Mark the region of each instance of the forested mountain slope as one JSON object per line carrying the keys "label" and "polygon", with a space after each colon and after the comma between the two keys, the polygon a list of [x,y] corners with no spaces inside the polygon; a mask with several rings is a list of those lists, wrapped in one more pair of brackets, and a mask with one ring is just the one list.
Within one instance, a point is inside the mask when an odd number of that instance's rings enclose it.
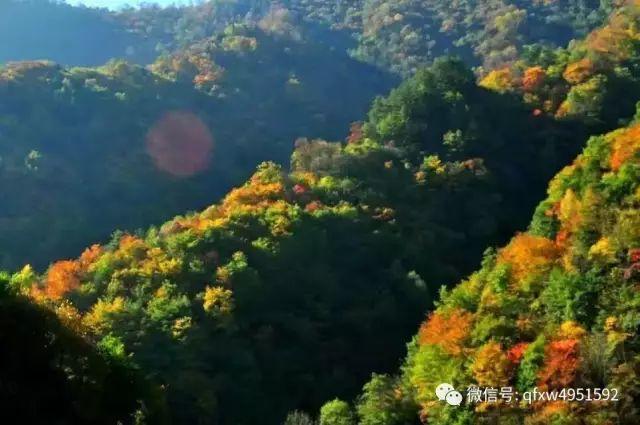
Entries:
{"label": "forested mountain slope", "polygon": [[[292,171],[289,175],[274,163],[263,164],[245,185],[231,191],[221,202],[201,212],[177,218],[142,234],[117,234],[108,245],[90,247],[76,260],[55,262],[43,277],[28,267],[12,276],[11,287],[54,309],[61,302],[67,303],[87,339],[98,345],[105,340],[119,342],[150,382],[162,389],[173,423],[278,424],[292,408],[314,409],[331,395],[352,396],[372,370],[392,370],[401,354],[403,344],[436,294],[435,282],[451,282],[469,272],[487,244],[502,241],[520,225],[541,194],[547,178],[580,148],[573,138],[584,130],[580,125],[534,116],[510,96],[495,93],[476,85],[474,75],[459,61],[441,60],[374,104],[369,120],[362,126],[354,126],[348,144],[300,140],[292,157]],[[523,198],[521,187],[530,189]]]}
{"label": "forested mountain slope", "polygon": [[[640,250],[638,187],[640,124],[633,124],[602,136],[592,137],[582,154],[551,181],[547,198],[538,206],[528,232],[517,234],[503,249],[486,251],[482,268],[451,290],[442,289],[437,309],[430,314],[409,346],[409,354],[398,376],[374,375],[355,405],[359,424],[413,424],[420,417],[429,424],[457,424],[480,423],[499,417],[506,423],[557,424],[637,424],[640,417],[638,410],[640,359],[638,352],[638,329],[640,325],[640,303],[638,281]],[[512,387],[520,394],[520,401],[465,403],[459,407],[438,401],[434,389],[443,382],[449,383],[466,395],[468,387],[475,385],[482,389]],[[355,416],[343,402],[333,401],[323,409],[325,415],[340,413],[343,424],[353,423]],[[558,391],[558,399],[525,403],[522,395],[536,387],[540,391]],[[575,400],[577,388],[582,388],[584,398],[590,388],[589,401]]]}
{"label": "forested mountain slope", "polygon": [[[151,388],[130,364],[122,351],[118,352],[108,339],[96,347],[84,338],[68,305],[60,304],[56,312],[36,305],[29,299],[16,293],[15,288],[9,284],[10,276],[0,272],[0,344],[3,348],[0,354],[0,420],[4,423],[14,423],[18,417],[21,423],[81,424],[98,424],[133,423],[146,409],[162,412],[161,403],[155,404]],[[137,401],[149,402],[148,408]]]}
{"label": "forested mountain slope", "polygon": [[501,67],[483,75],[480,85],[502,93],[509,92],[517,94],[538,115],[546,114],[561,119],[578,119],[607,130],[615,127],[618,120],[629,117],[640,96],[639,85],[638,57],[640,50],[640,33],[638,29],[640,11],[637,5],[631,3],[616,9],[609,17],[603,26],[595,29],[583,39],[573,41],[567,48],[553,49],[539,45],[528,46],[519,59],[508,66]]}
{"label": "forested mountain slope", "polygon": [[560,0],[548,1],[526,0],[468,0],[452,2],[443,0],[414,1],[358,0],[354,1],[302,0],[267,1],[263,0],[212,0],[189,6],[163,8],[151,5],[116,11],[72,7],[63,3],[47,0],[5,0],[0,7],[0,35],[7,42],[0,47],[0,61],[48,59],[71,65],[98,65],[112,58],[125,58],[136,63],[150,63],[158,52],[174,52],[206,38],[222,34],[229,25],[258,25],[280,31],[283,20],[289,20],[294,27],[314,28],[315,42],[325,42],[344,52],[349,50],[356,59],[379,66],[385,70],[408,76],[443,54],[459,55],[472,64],[492,69],[516,60],[523,46],[534,43],[543,43],[552,47],[564,46],[571,39],[580,38],[604,21],[613,8],[621,3],[613,0]]}
{"label": "forested mountain slope", "polygon": [[116,15],[128,28],[145,37],[172,40],[163,46],[170,50],[195,42],[202,38],[219,32],[231,22],[256,22],[266,25],[273,25],[286,15],[291,17],[296,25],[307,26],[311,24],[323,29],[316,36],[326,39],[328,30],[351,36],[353,42],[336,44],[338,48],[349,49],[356,58],[406,76],[411,75],[422,66],[428,65],[437,57],[444,54],[460,55],[471,64],[481,64],[490,69],[506,64],[516,59],[523,46],[534,43],[543,43],[552,47],[563,46],[573,38],[581,38],[595,27],[600,25],[618,2],[607,0],[565,0],[543,1],[521,0],[467,0],[454,2],[439,0],[415,1],[358,0],[354,1],[300,0],[287,0],[276,2],[257,0],[241,0],[232,2],[210,1],[200,5],[178,9],[161,9],[153,7],[126,10]]}
{"label": "forested mountain slope", "polygon": [[[13,268],[29,262],[40,268],[56,258],[71,255],[93,241],[106,239],[116,228],[134,230],[185,211],[203,207],[249,175],[256,165],[267,158],[286,163],[295,139],[307,135],[337,139],[345,138],[349,123],[363,116],[375,94],[385,91],[394,79],[325,46],[285,36],[273,36],[253,27],[239,27],[175,55],[161,58],[149,70],[117,61],[98,68],[66,68],[47,62],[18,62],[0,68],[0,215],[0,265]],[[341,102],[335,103],[333,93],[341,93]]]}
{"label": "forested mountain slope", "polygon": [[[388,4],[355,3],[348,7],[319,3],[212,2],[186,7],[128,9],[117,13],[38,2],[8,2],[2,7],[13,8],[3,15],[35,19],[50,7],[52,16],[98,16],[121,29],[113,30],[163,47],[164,53],[146,69],[115,62],[97,69],[61,68],[42,62],[10,63],[2,71],[0,111],[0,176],[8,183],[1,188],[4,205],[0,210],[0,247],[10,246],[0,257],[0,264],[11,268],[29,262],[40,268],[56,257],[70,255],[93,240],[103,240],[116,228],[132,230],[205,205],[245,178],[262,159],[286,163],[293,141],[301,135],[341,140],[350,121],[361,118],[374,95],[384,92],[395,79],[347,57],[346,49],[353,45],[344,29],[378,28],[394,40],[400,25],[364,25],[363,13],[374,10],[390,11]],[[598,115],[605,94],[614,99],[635,89],[635,70],[623,75],[614,71],[620,61],[602,66],[608,73],[586,81],[570,77],[573,86],[562,106],[559,96],[568,84],[556,71],[585,49],[554,50],[539,47],[526,49],[527,56],[510,68],[498,68],[502,74],[489,73],[482,84],[493,89],[503,82],[512,93],[522,80],[524,101],[535,111],[543,110],[583,119],[582,115]],[[198,150],[198,140],[205,140],[203,162],[172,174],[148,146],[149,138],[158,139],[158,135],[184,136],[194,122],[201,132],[187,135]],[[610,7],[559,2],[556,4],[528,4],[539,18],[552,15],[577,34],[600,20]],[[616,108],[607,108],[608,121],[598,129],[614,128],[617,118],[631,115],[633,103],[618,102]],[[431,61],[431,56],[420,53],[415,62],[401,47],[397,64],[404,68]],[[484,16],[494,9],[495,19],[512,6],[500,3],[478,14]],[[432,13],[444,14],[443,3],[423,4]],[[555,33],[559,24],[546,22],[539,32]],[[545,76],[533,71],[554,61]],[[20,46],[21,38],[12,33],[10,46]],[[121,206],[113,210],[111,200],[117,198]],[[581,111],[570,103],[575,98]],[[488,41],[489,33],[477,37]],[[474,6],[459,4],[460,10]],[[556,42],[563,37],[548,36]],[[179,155],[190,151],[179,148]]]}
{"label": "forested mountain slope", "polygon": [[[176,217],[159,226],[136,231],[130,228],[161,221],[192,203],[207,205],[264,157],[281,160],[290,150],[276,141],[305,134],[341,140],[349,122],[340,123],[365,97],[358,88],[385,86],[390,78],[346,57],[346,53],[309,37],[283,8],[264,4],[269,20],[232,25],[213,35],[195,36],[178,49],[169,49],[146,69],[116,60],[101,68],[65,68],[47,62],[13,63],[0,69],[0,135],[3,211],[0,252],[8,265],[37,251],[45,264],[52,254],[59,258],[42,274],[30,266],[0,275],[2,300],[37,331],[23,340],[8,321],[9,345],[26,354],[46,336],[53,342],[40,357],[1,372],[13,378],[32,363],[51,376],[51,384],[32,394],[35,403],[48,403],[54,393],[73,405],[51,413],[62,420],[92,423],[96,414],[125,423],[280,424],[292,409],[313,412],[333,397],[353,400],[372,372],[394,372],[416,327],[436,299],[441,285],[450,286],[476,268],[486,247],[500,245],[525,226],[551,178],[579,152],[588,136],[633,120],[637,90],[637,9],[621,6],[604,26],[566,48],[528,47],[521,59],[482,74],[481,84],[465,62],[447,58],[417,72],[386,97],[375,100],[364,122],[353,124],[346,142],[297,139],[288,170],[272,161],[261,164],[249,179],[210,207]],[[446,409],[430,400],[436,380],[445,377],[457,386],[475,378],[479,384],[514,383],[522,390],[538,382],[552,389],[558,382],[620,385],[632,398],[617,411],[606,404],[583,410],[564,404],[498,411],[508,420],[569,423],[634,420],[635,383],[618,381],[617,374],[636,369],[635,221],[637,123],[592,142],[574,166],[557,176],[528,233],[518,235],[504,250],[486,252],[482,270],[454,290],[442,292],[442,300],[411,345],[408,360],[397,377],[375,375],[353,407],[336,400],[322,408],[321,424],[412,424],[420,419],[458,424],[495,419],[490,410]],[[128,229],[101,245],[73,238],[88,236],[98,241],[123,222]],[[591,377],[580,367],[593,360],[605,374]],[[113,408],[96,386],[117,392]],[[311,423],[303,413],[289,417],[288,425]],[[316,63],[333,64],[332,82]],[[5,403],[7,413],[30,405]],[[83,403],[97,406],[92,411],[77,410]]]}
{"label": "forested mountain slope", "polygon": [[[452,289],[443,288],[437,305],[408,346],[408,355],[397,375],[375,374],[351,405],[338,399],[326,403],[320,412],[319,423],[362,424],[462,424],[491,422],[545,424],[611,423],[634,424],[638,422],[638,303],[636,275],[638,256],[637,222],[638,153],[639,127],[637,116],[629,125],[602,136],[592,137],[581,155],[553,179],[548,190],[548,198],[538,205],[527,233],[518,233],[505,248],[486,250],[481,269]],[[638,50],[638,7],[630,5],[613,14],[606,25],[565,50],[530,49],[529,56],[510,66],[489,73],[479,84],[501,93],[520,95],[536,117],[552,116],[561,121],[581,120],[592,128],[607,128],[628,115],[637,99],[636,57]],[[436,398],[435,388],[443,382],[452,384],[467,398],[467,387],[495,388],[512,387],[519,392],[520,402],[466,403],[461,407],[449,406]],[[574,401],[564,389],[606,389],[609,397],[617,396],[617,400]],[[527,404],[522,395],[535,387],[540,391],[557,391],[561,399]],[[291,423],[311,421],[304,413],[291,414]]]}
{"label": "forested mountain slope", "polygon": [[354,1],[288,0],[277,2],[241,0],[230,2],[213,1],[192,7],[162,9],[155,7],[125,10],[115,15],[129,28],[137,34],[150,38],[171,40],[163,44],[165,49],[171,50],[188,45],[210,35],[218,33],[232,22],[251,22],[269,25],[287,15],[298,25],[314,25],[324,29],[317,36],[327,38],[327,30],[352,37],[352,41],[338,44],[338,48],[349,49],[355,58],[405,76],[409,76],[441,55],[459,55],[469,63],[491,69],[507,64],[518,58],[523,46],[534,43],[541,43],[554,47],[563,46],[574,38],[581,38],[604,21],[615,5],[615,1],[579,0],[533,1],[529,0],[469,0],[452,2],[440,0],[414,1],[358,0]]}
{"label": "forested mountain slope", "polygon": [[510,62],[517,58],[523,46],[534,43],[541,43],[553,46],[562,46],[572,39],[584,36],[589,30],[603,22],[613,6],[613,2],[562,0],[553,1],[509,0],[467,0],[454,2],[438,0],[417,1],[413,0],[392,1],[380,0],[365,0],[359,15],[361,21],[357,35],[358,46],[354,53],[360,59],[383,66],[405,75],[410,74],[442,54],[455,54],[466,58],[469,63],[491,69]]}

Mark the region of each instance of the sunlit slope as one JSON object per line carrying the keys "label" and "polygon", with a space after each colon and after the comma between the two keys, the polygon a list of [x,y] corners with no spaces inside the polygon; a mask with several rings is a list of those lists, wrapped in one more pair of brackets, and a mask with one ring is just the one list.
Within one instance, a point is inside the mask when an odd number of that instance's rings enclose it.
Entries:
{"label": "sunlit slope", "polygon": [[[430,314],[409,346],[409,354],[397,377],[375,376],[355,406],[362,423],[406,424],[419,416],[428,424],[478,423],[492,418],[519,423],[544,424],[611,423],[634,424],[638,422],[638,328],[640,321],[638,282],[640,235],[638,231],[639,210],[640,126],[635,123],[606,135],[593,137],[582,154],[551,181],[547,198],[538,207],[528,231],[517,235],[504,248],[486,251],[481,269],[451,290],[443,290],[436,310]],[[467,388],[475,384],[483,389],[511,387],[519,393],[521,402],[508,403],[500,396],[498,402],[463,403],[459,408],[437,400],[435,388],[443,382],[450,383],[467,397]],[[540,391],[560,391],[564,388],[591,389],[591,401],[574,401],[568,393],[554,401],[523,402],[523,395],[535,387]],[[597,400],[593,388],[618,400]],[[375,422],[382,417],[390,418],[383,422]]]}
{"label": "sunlit slope", "polygon": [[[320,140],[298,140],[291,161],[291,173],[272,163],[263,163],[245,184],[232,190],[218,203],[202,211],[181,216],[143,232],[115,235],[108,244],[91,246],[78,259],[57,261],[41,277],[28,267],[12,276],[12,285],[50,308],[69,301],[87,338],[98,346],[105,339],[121,345],[151,382],[163,388],[172,419],[178,423],[279,423],[292,408],[315,409],[332,394],[351,398],[373,370],[393,370],[406,342],[436,295],[439,283],[455,281],[473,269],[486,245],[504,241],[529,214],[551,175],[579,148],[574,136],[584,130],[579,125],[533,116],[510,96],[497,94],[476,85],[474,75],[458,60],[441,60],[375,103],[365,124],[354,125],[347,143],[330,143]],[[530,188],[523,197],[522,186]]]}
{"label": "sunlit slope", "polygon": [[572,42],[566,48],[558,49],[540,45],[528,46],[517,60],[507,66],[503,66],[482,75],[480,85],[502,93],[509,92],[518,95],[531,109],[533,114],[554,116],[562,120],[578,119],[600,128],[605,132],[617,127],[620,119],[628,119],[634,112],[636,103],[640,97],[639,78],[637,67],[640,49],[640,34],[638,27],[640,20],[640,8],[634,2],[628,2],[615,10],[601,27],[596,28],[583,38]]}
{"label": "sunlit slope", "polygon": [[[606,0],[566,0],[544,1],[518,0],[495,0],[489,1],[467,0],[453,2],[444,0],[415,1],[360,0],[344,2],[326,0],[290,0],[274,3],[252,0],[234,1],[209,1],[199,5],[177,9],[162,9],[144,6],[141,10],[129,9],[114,15],[131,31],[146,38],[159,40],[170,50],[196,42],[202,38],[220,33],[231,24],[253,23],[281,31],[291,25],[314,29],[316,40],[334,44],[337,49],[349,50],[355,58],[404,76],[409,76],[441,55],[455,55],[463,57],[468,63],[491,69],[507,64],[518,58],[526,45],[540,43],[553,47],[563,46],[572,39],[584,37],[590,30],[602,24],[610,12],[622,3]],[[347,40],[335,42],[340,35]]]}

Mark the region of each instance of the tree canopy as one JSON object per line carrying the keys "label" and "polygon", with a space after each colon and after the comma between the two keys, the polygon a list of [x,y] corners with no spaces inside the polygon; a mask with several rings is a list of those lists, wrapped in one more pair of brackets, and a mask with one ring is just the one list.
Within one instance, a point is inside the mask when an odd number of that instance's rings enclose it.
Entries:
{"label": "tree canopy", "polygon": [[[18,413],[26,422],[154,424],[379,425],[500,423],[637,423],[639,233],[637,215],[640,122],[638,110],[638,4],[583,1],[309,1],[257,2],[245,0],[205,2],[184,7],[126,9],[119,12],[79,9],[134,39],[157,45],[158,58],[138,66],[118,59],[101,66],[74,67],[41,60],[6,63],[0,70],[0,266],[12,272],[0,272],[0,326],[3,350],[0,368],[3,414]],[[532,404],[482,403],[450,407],[436,399],[434,389],[444,381],[458,388],[512,386],[520,392],[570,387],[615,388],[624,395],[618,403],[541,402]],[[45,3],[51,10],[81,13],[62,4]],[[14,7],[31,7],[43,2],[11,2]]]}

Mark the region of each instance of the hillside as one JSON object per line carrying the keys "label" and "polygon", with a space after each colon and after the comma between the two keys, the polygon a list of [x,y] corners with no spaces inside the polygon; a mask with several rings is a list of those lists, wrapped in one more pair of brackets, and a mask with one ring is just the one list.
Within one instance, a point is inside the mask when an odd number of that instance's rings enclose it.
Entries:
{"label": "hillside", "polygon": [[[638,422],[638,356],[637,352],[638,314],[636,271],[638,243],[635,220],[637,213],[638,126],[637,119],[626,127],[590,139],[583,153],[550,182],[547,198],[538,205],[527,233],[518,233],[504,248],[486,250],[481,269],[453,288],[443,287],[436,305],[408,346],[408,354],[397,375],[375,374],[351,404],[338,399],[326,403],[319,412],[320,424],[440,424],[484,423],[499,420],[508,423],[548,424],[609,423],[633,424]],[[612,15],[607,24],[565,50],[530,50],[537,63],[525,58],[506,68],[492,71],[479,84],[505,94],[510,93],[522,98],[536,116],[553,116],[559,121],[580,119],[595,128],[608,126],[628,114],[636,97],[634,63],[637,47],[637,7],[629,6]],[[522,398],[535,387],[538,391],[607,388],[610,398],[615,390],[619,400],[574,401],[570,391],[554,401],[540,401],[529,404]],[[475,385],[482,389],[510,387],[519,393],[519,402],[467,402],[467,389]],[[462,407],[449,406],[436,397],[435,388],[443,382],[452,384],[465,398]],[[291,423],[312,421],[305,413],[290,414]]]}
{"label": "hillside", "polygon": [[473,65],[481,65],[487,69],[494,69],[517,59],[524,46],[535,43],[540,43],[553,47],[563,46],[572,39],[584,37],[591,29],[600,25],[612,9],[614,2],[562,0],[552,1],[508,0],[466,0],[453,2],[440,0],[417,1],[413,0],[392,1],[382,0],[365,0],[358,15],[357,34],[358,45],[354,52],[354,56],[407,76],[442,54],[460,55]]}
{"label": "hillside", "polygon": [[639,78],[637,67],[640,36],[638,29],[640,11],[637,5],[629,4],[618,8],[610,15],[604,25],[593,30],[584,39],[572,41],[568,47],[553,49],[540,45],[529,45],[517,61],[484,74],[480,81],[480,85],[501,93],[514,93],[529,105],[533,114],[553,116],[561,120],[579,119],[603,131],[607,131],[617,127],[620,119],[630,117],[635,109],[635,104],[640,97]]}
{"label": "hillside", "polygon": [[[639,7],[633,3],[576,1],[336,2],[294,0],[280,3],[239,1],[209,2],[188,7],[128,9],[108,16],[144,42],[163,40],[158,58],[144,67],[116,59],[98,67],[68,67],[45,61],[12,62],[0,67],[0,266],[0,305],[0,345],[4,347],[0,369],[0,416],[16,414],[26,422],[132,424],[296,425],[537,424],[633,424],[638,422],[638,269],[640,262],[640,235],[637,230],[640,134]],[[619,402],[466,403],[454,408],[436,400],[435,388],[444,381],[465,393],[468,386],[512,387],[519,392],[579,388],[616,388]],[[409,77],[383,97],[373,98],[396,82],[395,73]],[[453,45],[464,58],[435,58]],[[435,25],[444,40],[424,44]]]}
{"label": "hillside", "polygon": [[212,0],[189,6],[160,8],[151,4],[117,11],[71,7],[63,3],[47,0],[6,0],[0,10],[0,35],[9,42],[0,47],[0,61],[47,59],[70,65],[95,66],[114,58],[126,58],[134,63],[149,64],[159,52],[175,52],[207,38],[220,35],[231,25],[255,25],[280,31],[283,19],[295,27],[312,28],[314,41],[327,43],[359,60],[407,77],[442,55],[458,55],[473,65],[481,65],[486,69],[493,69],[516,60],[525,45],[540,43],[553,47],[565,46],[571,39],[581,39],[592,29],[600,25],[619,2],[612,0],[565,0],[543,1],[521,0],[468,0],[453,2],[441,0],[415,1],[359,0],[355,1],[293,0],[270,2],[259,0]]}
{"label": "hillside", "polygon": [[[52,309],[61,302],[70,302],[83,332],[97,345],[106,338],[118,340],[151,383],[164,389],[170,416],[175,423],[279,423],[292,407],[313,409],[332,394],[353,395],[372,370],[392,370],[402,353],[403,343],[437,294],[432,282],[452,282],[470,271],[486,245],[502,241],[519,227],[541,194],[548,178],[580,148],[573,138],[583,130],[579,125],[534,117],[508,95],[499,95],[476,85],[473,74],[459,61],[441,60],[375,103],[364,126],[354,126],[348,144],[300,140],[292,157],[289,175],[274,163],[263,163],[245,185],[230,191],[221,202],[201,212],[179,217],[139,234],[116,234],[108,245],[90,247],[76,260],[56,261],[42,277],[28,267],[13,276],[12,285]],[[524,199],[520,187],[531,190]]]}
{"label": "hillside", "polygon": [[516,60],[525,45],[540,43],[553,47],[565,46],[571,39],[584,37],[590,30],[602,24],[616,5],[616,1],[595,1],[557,0],[553,1],[507,0],[478,1],[472,0],[452,2],[440,0],[414,1],[359,0],[350,2],[287,0],[276,3],[250,0],[228,2],[212,1],[191,7],[162,9],[155,7],[125,10],[115,15],[132,32],[148,39],[166,40],[162,46],[170,51],[193,43],[204,37],[219,33],[230,23],[257,23],[268,26],[278,22],[283,16],[289,16],[296,26],[315,27],[317,40],[334,39],[337,48],[350,51],[354,58],[407,77],[442,55],[458,55],[473,65],[482,65],[489,70]]}
{"label": "hillside", "polygon": [[[431,313],[409,345],[409,354],[397,377],[377,375],[368,383],[356,405],[360,424],[399,424],[414,423],[418,415],[429,424],[452,424],[481,423],[497,416],[513,423],[549,424],[608,423],[633,424],[638,422],[639,373],[638,330],[640,316],[637,277],[640,237],[638,233],[638,138],[640,124],[634,123],[628,127],[591,138],[583,153],[551,181],[547,198],[537,208],[528,232],[518,234],[503,248],[485,252],[482,268],[451,290],[442,289],[437,309]],[[464,394],[469,386],[501,388],[511,386],[520,394],[521,403],[508,401],[469,403],[457,408],[438,401],[434,389],[442,382],[450,383]],[[523,402],[524,393],[536,387],[540,391],[559,391],[563,388],[608,389],[602,396],[593,393],[591,402],[572,400],[569,392],[554,401]],[[340,406],[347,424],[352,414],[342,403],[335,401],[327,406]]]}
{"label": "hillside", "polygon": [[[29,262],[40,269],[56,258],[72,255],[93,241],[107,239],[116,228],[134,230],[183,212],[204,207],[250,174],[258,162],[270,159],[286,163],[296,138],[309,135],[337,139],[345,138],[349,123],[363,116],[375,94],[385,91],[393,78],[312,42],[268,35],[256,28],[241,27],[174,56],[160,58],[149,70],[117,60],[99,68],[67,68],[43,61],[11,63],[0,69],[0,178],[4,183],[0,189],[0,266],[14,268]],[[338,105],[333,98],[334,91],[343,95]]]}
{"label": "hillside", "polygon": [[[188,7],[128,9],[115,14],[102,10],[77,8],[44,1],[5,2],[3,18],[18,17],[2,27],[11,42],[3,46],[29,55],[28,39],[13,33],[15,22],[31,22],[24,30],[38,26],[37,19],[54,19],[48,26],[56,34],[59,21],[70,31],[100,18],[89,38],[67,35],[80,44],[100,35],[102,26],[109,24],[109,39],[119,43],[121,36],[139,38],[131,44],[162,44],[164,53],[146,68],[127,65],[119,61],[97,68],[68,68],[41,61],[6,64],[2,71],[0,111],[0,175],[7,183],[0,191],[6,201],[0,211],[0,267],[15,268],[29,262],[40,270],[55,258],[71,256],[93,241],[106,239],[115,229],[136,230],[186,211],[203,207],[246,178],[257,163],[269,159],[285,165],[295,138],[308,136],[332,140],[344,139],[349,123],[362,118],[374,96],[385,92],[397,79],[348,57],[346,51],[355,46],[348,33],[362,26],[362,11],[375,11],[374,5],[355,3],[348,9],[332,9],[329,4],[293,3],[277,6],[246,2],[212,2]],[[633,114],[635,96],[622,96],[638,91],[633,64],[637,60],[626,53],[602,54],[594,42],[598,57],[590,71],[581,71],[580,64],[594,54],[587,48],[552,49],[544,47],[527,48],[523,59],[486,75],[481,84],[496,91],[522,93],[524,102],[536,113],[543,111],[572,118],[599,117],[607,122],[590,123],[589,132],[607,130],[618,125],[617,119]],[[198,124],[204,140],[213,139],[211,160],[186,170],[167,171],[146,147],[150,135],[169,134],[184,136],[190,123]],[[539,18],[549,12],[583,31],[600,20],[596,5],[581,4],[558,16],[558,5],[532,6]],[[630,52],[627,41],[636,39],[619,22],[610,33],[621,39],[610,43],[617,50]],[[96,42],[101,49],[78,46],[81,51],[121,56],[120,49]],[[414,60],[400,49],[398,65],[430,63],[429,55]],[[560,72],[575,58],[571,65],[584,75],[569,76],[571,88]],[[47,47],[46,52],[73,54],[75,47]],[[391,37],[398,25],[379,27]],[[549,23],[535,26],[542,32],[553,31]],[[96,59],[79,60],[60,57],[69,62],[93,63]],[[436,2],[430,7],[442,14],[442,5]],[[117,198],[120,206],[111,207]],[[496,10],[509,6],[501,3]]]}
{"label": "hillside", "polygon": [[0,271],[0,343],[4,348],[0,354],[0,375],[2,379],[0,387],[0,418],[3,423],[11,423],[17,418],[26,423],[86,423],[97,424],[132,423],[135,416],[140,417],[144,408],[140,401],[145,400],[153,410],[162,404],[152,394],[152,390],[117,348],[108,340],[96,347],[88,342],[78,330],[73,313],[67,304],[60,304],[56,312],[36,305],[29,299],[16,293],[15,288],[10,285],[11,276]]}

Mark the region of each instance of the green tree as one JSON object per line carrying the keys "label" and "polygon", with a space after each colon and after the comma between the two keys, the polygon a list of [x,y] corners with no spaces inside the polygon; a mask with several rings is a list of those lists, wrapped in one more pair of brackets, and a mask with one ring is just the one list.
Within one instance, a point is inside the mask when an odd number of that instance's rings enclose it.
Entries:
{"label": "green tree", "polygon": [[394,379],[385,375],[373,374],[371,379],[363,388],[363,392],[356,406],[358,416],[360,425],[401,425],[407,423],[411,423],[415,417],[412,403],[405,400],[397,395]]}
{"label": "green tree", "polygon": [[336,399],[324,404],[320,410],[320,414],[319,425],[355,425],[355,418],[353,413],[349,404],[339,399]]}

